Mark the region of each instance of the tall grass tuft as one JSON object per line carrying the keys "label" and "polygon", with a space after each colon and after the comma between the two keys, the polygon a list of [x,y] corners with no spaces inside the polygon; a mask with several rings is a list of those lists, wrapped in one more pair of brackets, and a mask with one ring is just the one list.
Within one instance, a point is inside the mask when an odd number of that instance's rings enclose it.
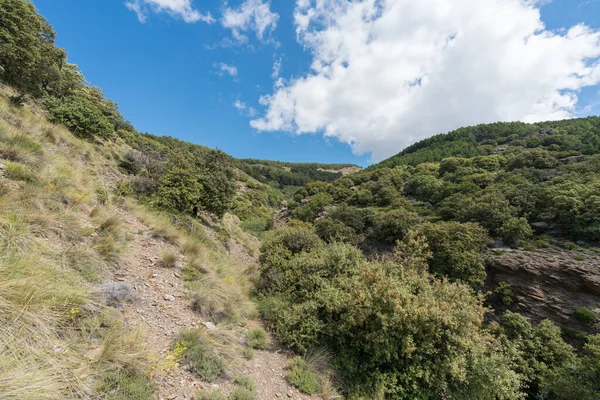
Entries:
{"label": "tall grass tuft", "polygon": [[161,265],[165,268],[174,268],[176,265],[178,256],[176,252],[172,249],[167,247],[168,248],[164,248],[161,252]]}

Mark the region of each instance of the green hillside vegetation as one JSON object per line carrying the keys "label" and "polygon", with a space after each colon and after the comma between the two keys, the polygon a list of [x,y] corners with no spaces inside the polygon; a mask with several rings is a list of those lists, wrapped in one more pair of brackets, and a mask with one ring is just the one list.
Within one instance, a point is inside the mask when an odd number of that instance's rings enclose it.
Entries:
{"label": "green hillside vegetation", "polygon": [[[277,339],[300,355],[288,365],[287,380],[301,390],[331,399],[336,391],[351,399],[596,399],[600,398],[600,335],[584,335],[580,350],[567,343],[556,324],[546,319],[534,327],[525,317],[507,310],[498,322],[486,321],[484,252],[499,240],[514,248],[574,247],[582,240],[595,250],[600,231],[600,117],[534,124],[501,123],[471,127],[432,137],[367,170],[345,176],[336,171],[350,166],[237,160],[220,151],[170,138],[137,132],[99,88],[91,87],[54,41],[56,36],[49,23],[26,0],[0,0],[0,365],[0,397],[11,399],[149,399],[157,395],[153,374],[183,366],[205,382],[236,375],[235,360],[268,345],[264,330],[241,330],[256,313],[252,295],[257,297],[260,313]],[[162,245],[157,262],[165,271],[181,261],[188,303],[199,319],[218,325],[219,329],[182,329],[162,360],[149,360],[140,337],[129,331],[116,305],[102,299],[98,287],[108,273],[118,269],[136,235],[122,223],[122,215],[135,215]],[[259,246],[242,228],[263,239],[258,266],[240,267],[227,250],[233,241],[255,255]],[[256,386],[250,378],[238,376],[230,398],[255,398]],[[291,218],[286,227],[273,231],[276,214],[290,187],[294,187],[288,207]],[[598,320],[594,310],[581,308],[575,316],[591,326]],[[199,398],[226,398],[219,392],[199,393]]]}
{"label": "green hillside vegetation", "polygon": [[[485,297],[479,293],[486,278],[484,255],[492,245],[519,248],[573,248],[575,240],[600,252],[594,243],[600,239],[600,117],[534,124],[500,123],[467,128],[419,142],[394,157],[364,171],[329,182],[313,182],[296,191],[289,208],[292,219],[287,230],[275,232],[263,242],[259,286],[263,301],[261,311],[278,338],[301,353],[322,345],[332,350],[336,367],[347,380],[354,383],[348,394],[357,398],[448,398],[465,399],[502,398],[594,399],[600,396],[600,381],[593,359],[597,356],[599,336],[588,336],[580,353],[564,341],[561,330],[548,319],[533,329],[525,317],[507,312],[500,324],[483,325]],[[524,333],[514,334],[512,324],[517,324]]]}
{"label": "green hillside vegetation", "polygon": [[248,175],[263,183],[268,183],[278,188],[283,188],[287,186],[303,186],[311,182],[320,181],[331,182],[343,176],[343,173],[339,170],[348,169],[359,169],[358,166],[351,164],[332,164],[310,163],[298,163],[249,159],[240,159],[237,166]]}

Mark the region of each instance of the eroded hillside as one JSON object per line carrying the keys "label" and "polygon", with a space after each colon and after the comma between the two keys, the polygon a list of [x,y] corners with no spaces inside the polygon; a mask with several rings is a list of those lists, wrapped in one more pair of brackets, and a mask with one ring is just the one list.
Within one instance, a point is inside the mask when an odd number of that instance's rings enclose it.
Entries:
{"label": "eroded hillside", "polygon": [[[190,398],[217,391],[224,394],[242,392],[268,400],[277,394],[295,398],[306,398],[286,383],[287,356],[264,332],[256,318],[256,307],[250,297],[252,272],[258,253],[258,240],[241,230],[239,217],[227,213],[221,221],[205,213],[201,219],[152,210],[133,199],[118,194],[118,189],[131,178],[119,168],[120,160],[134,150],[123,139],[97,140],[91,143],[76,138],[64,128],[50,123],[34,103],[10,104],[15,92],[3,86],[0,98],[0,236],[0,305],[2,312],[0,334],[0,397],[8,399],[104,398],[111,399]],[[253,334],[264,337],[252,345],[247,337]]]}

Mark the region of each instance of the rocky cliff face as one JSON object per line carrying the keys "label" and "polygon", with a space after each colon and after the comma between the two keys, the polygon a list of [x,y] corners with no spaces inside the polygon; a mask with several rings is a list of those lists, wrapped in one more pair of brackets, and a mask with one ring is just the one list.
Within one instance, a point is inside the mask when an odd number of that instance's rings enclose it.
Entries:
{"label": "rocky cliff face", "polygon": [[590,251],[575,251],[542,249],[535,251],[511,251],[500,254],[490,255],[486,262],[488,276],[486,286],[490,291],[497,287],[500,282],[509,283],[513,301],[509,306],[510,309],[518,311],[530,319],[535,324],[546,318],[551,320],[561,327],[589,333],[598,332],[600,327],[598,323],[593,324],[585,323],[576,318],[575,311],[581,307],[587,307],[600,316],[600,256]]}

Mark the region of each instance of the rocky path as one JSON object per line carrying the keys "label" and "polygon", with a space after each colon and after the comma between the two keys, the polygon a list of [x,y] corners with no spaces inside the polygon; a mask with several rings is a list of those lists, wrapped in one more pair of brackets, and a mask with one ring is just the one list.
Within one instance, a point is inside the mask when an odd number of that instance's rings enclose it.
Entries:
{"label": "rocky path", "polygon": [[[111,279],[131,285],[133,293],[133,301],[122,305],[121,310],[128,325],[136,332],[140,332],[150,358],[155,365],[154,375],[158,388],[157,398],[161,399],[176,400],[193,399],[196,392],[201,389],[221,388],[226,394],[231,388],[230,380],[223,379],[215,383],[203,382],[186,369],[168,361],[170,347],[175,337],[182,329],[202,326],[206,323],[189,308],[184,282],[181,278],[181,261],[174,269],[163,268],[160,264],[161,251],[168,245],[161,240],[153,237],[151,230],[137,218],[126,211],[121,211],[122,222],[131,237],[128,250]],[[277,349],[271,349],[257,352],[251,360],[240,359],[239,372],[249,376],[256,382],[258,399],[275,399],[280,398],[307,399],[311,398],[290,387],[285,380],[285,369],[288,357],[285,352]]]}

